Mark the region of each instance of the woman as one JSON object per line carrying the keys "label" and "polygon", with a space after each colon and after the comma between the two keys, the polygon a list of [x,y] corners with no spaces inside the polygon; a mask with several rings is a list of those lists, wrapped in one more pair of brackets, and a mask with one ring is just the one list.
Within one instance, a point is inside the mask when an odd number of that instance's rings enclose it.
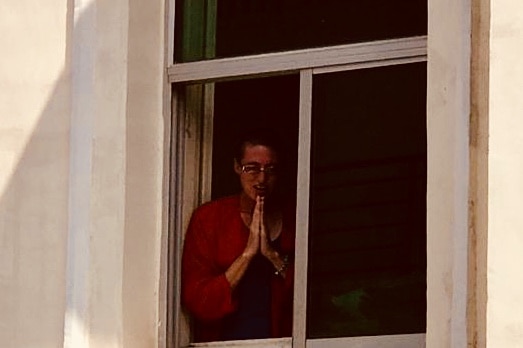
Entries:
{"label": "woman", "polygon": [[182,261],[182,302],[195,319],[195,341],[235,340],[290,336],[292,327],[292,306],[294,243],[294,209],[286,209],[275,191],[279,165],[279,146],[275,138],[269,133],[261,131],[249,134],[239,142],[237,154],[234,159],[234,170],[239,179],[242,190],[239,195],[222,198],[202,205],[193,214],[186,236]]}

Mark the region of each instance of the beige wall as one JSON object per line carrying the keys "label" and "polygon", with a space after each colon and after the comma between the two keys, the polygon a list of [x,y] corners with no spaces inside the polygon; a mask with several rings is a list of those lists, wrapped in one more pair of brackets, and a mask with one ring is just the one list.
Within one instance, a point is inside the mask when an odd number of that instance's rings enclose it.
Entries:
{"label": "beige wall", "polygon": [[71,89],[68,53],[69,28],[68,3],[64,0],[35,1],[31,0],[2,1],[0,5],[0,44],[2,51],[0,58],[0,295],[0,346],[8,348],[15,347],[57,347],[62,345],[65,297],[66,240],[68,219],[69,121]]}
{"label": "beige wall", "polygon": [[523,260],[523,70],[523,2],[511,0],[491,0],[491,13],[489,95],[489,157],[488,202],[489,206],[488,221],[488,258],[487,347],[521,347],[523,343],[523,274],[520,270]]}
{"label": "beige wall", "polygon": [[[428,117],[429,152],[428,185],[428,314],[427,347],[521,347],[523,340],[523,280],[518,269],[522,262],[523,238],[523,100],[522,96],[523,76],[523,5],[521,1],[501,0],[455,1],[449,0],[429,0],[429,56]],[[472,39],[469,43],[469,26],[472,30]]]}
{"label": "beige wall", "polygon": [[164,163],[169,152],[167,135],[169,123],[163,116],[164,86],[164,2],[139,0],[97,1],[84,1],[85,7],[79,10],[73,33],[73,95],[72,133],[80,136],[72,138],[72,159],[89,157],[91,162],[87,169],[82,162],[72,166],[71,177],[76,179],[71,186],[71,203],[80,207],[70,212],[71,224],[69,235],[72,240],[80,241],[69,246],[73,253],[69,260],[68,289],[71,300],[66,318],[66,346],[71,347],[85,346],[100,347],[152,347],[157,345],[159,328],[165,323],[160,310],[160,246],[165,224],[166,193]]}
{"label": "beige wall", "polygon": [[95,0],[60,1],[8,0],[0,3],[0,44],[3,48],[0,60],[0,269],[0,347],[95,347],[154,347],[158,339],[158,326],[164,323],[159,304],[160,246],[165,224],[164,167],[166,150],[165,135],[170,128],[163,115],[164,71],[164,1],[122,0],[108,2]]}
{"label": "beige wall", "polygon": [[[168,191],[166,187],[168,177],[167,162],[169,154],[170,128],[169,116],[170,98],[170,86],[166,86],[167,98],[163,99],[165,70],[163,64],[165,52],[164,39],[165,21],[165,6],[163,0],[129,0],[129,41],[127,122],[126,199],[123,289],[124,347],[156,347],[158,329],[165,330],[166,321],[162,312],[165,308],[165,303],[158,304],[159,296],[165,296],[164,289],[159,289],[160,268],[167,264],[160,265],[160,240],[167,227],[166,222]],[[164,101],[166,105],[166,114],[162,115],[164,105]]]}

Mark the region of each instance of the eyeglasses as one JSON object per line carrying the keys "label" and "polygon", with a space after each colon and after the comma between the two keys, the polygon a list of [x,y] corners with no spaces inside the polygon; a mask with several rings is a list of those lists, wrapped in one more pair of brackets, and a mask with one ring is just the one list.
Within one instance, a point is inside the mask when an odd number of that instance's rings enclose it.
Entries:
{"label": "eyeglasses", "polygon": [[256,164],[248,164],[246,165],[242,165],[241,168],[242,172],[253,176],[258,175],[262,172],[263,172],[267,175],[275,175],[277,172],[277,167],[274,165],[263,166]]}

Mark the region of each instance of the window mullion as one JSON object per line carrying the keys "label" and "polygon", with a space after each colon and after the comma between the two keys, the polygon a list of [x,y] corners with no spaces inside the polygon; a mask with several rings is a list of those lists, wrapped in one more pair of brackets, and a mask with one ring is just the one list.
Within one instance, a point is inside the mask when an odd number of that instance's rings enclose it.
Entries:
{"label": "window mullion", "polygon": [[[185,164],[186,142],[183,136],[186,125],[184,116],[186,112],[185,101],[185,94],[179,89],[173,89],[173,99],[172,110],[174,115],[182,115],[174,120],[172,133],[174,138],[172,145],[174,150],[171,154],[173,182],[171,196],[172,201],[170,214],[173,217],[170,222],[170,239],[169,243],[171,250],[181,250],[183,243],[184,216],[184,212],[182,208],[185,197],[184,187],[185,181]],[[175,335],[169,339],[168,346],[176,348],[188,346],[190,339],[189,320],[181,309],[180,290],[181,286],[181,253],[177,252],[169,252],[169,274],[173,279],[169,286],[171,289],[172,293],[169,297],[173,304],[170,308],[174,309],[172,317],[169,318],[169,325],[173,325]]]}
{"label": "window mullion", "polygon": [[339,65],[351,64],[356,66],[361,63],[377,62],[381,65],[386,65],[389,60],[404,58],[420,57],[425,58],[427,54],[427,40],[424,36],[404,38],[326,47],[239,57],[215,59],[175,64],[169,67],[167,71],[170,83],[215,81],[227,80],[249,76],[267,76],[286,73],[292,73],[302,69],[318,68]]}
{"label": "window mullion", "polygon": [[373,61],[354,64],[349,64],[329,66],[317,68],[313,69],[314,76],[315,75],[356,70],[376,68],[387,66],[400,65],[422,62],[427,62],[427,56],[415,56],[417,57],[412,57],[393,59],[387,60],[386,62],[380,61]]}
{"label": "window mullion", "polygon": [[187,347],[191,341],[189,316],[182,310],[180,297],[181,281],[181,251],[183,247],[185,235],[193,210],[202,203],[210,194],[210,179],[212,147],[212,136],[208,136],[212,129],[212,109],[209,113],[211,106],[206,106],[213,103],[214,89],[212,85],[199,85],[183,86],[176,91],[176,98],[178,106],[176,107],[177,121],[176,133],[179,140],[173,159],[178,167],[175,173],[177,178],[176,209],[175,244],[180,252],[176,255],[173,266],[176,274],[176,284],[175,315],[174,319],[178,334],[175,347]]}
{"label": "window mullion", "polygon": [[214,104],[215,83],[209,83],[204,85],[203,86],[203,110],[202,131],[201,166],[201,193],[200,202],[206,202],[211,199],[212,183],[212,157],[213,135]]}
{"label": "window mullion", "polygon": [[311,68],[300,72],[300,98],[299,121],[298,164],[297,187],[296,238],[295,265],[300,265],[295,268],[294,301],[293,322],[293,348],[305,347],[306,333],[306,314],[307,292],[307,266],[308,252],[309,196],[311,133],[312,97],[312,81],[313,73]]}
{"label": "window mullion", "polygon": [[328,338],[324,339],[313,339],[307,340],[307,348],[342,348],[347,347],[370,348],[378,347],[383,348],[425,348],[426,343],[425,334],[406,334],[402,335],[367,336],[351,337]]}

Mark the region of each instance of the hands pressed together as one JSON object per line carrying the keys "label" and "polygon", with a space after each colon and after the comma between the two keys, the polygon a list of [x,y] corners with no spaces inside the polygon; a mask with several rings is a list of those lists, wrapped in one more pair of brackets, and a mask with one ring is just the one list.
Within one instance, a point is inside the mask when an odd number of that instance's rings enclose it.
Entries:
{"label": "hands pressed together", "polygon": [[257,195],[256,204],[254,209],[250,226],[250,232],[246,247],[243,256],[248,258],[252,258],[259,252],[272,262],[272,261],[278,254],[270,244],[269,239],[264,221],[264,198]]}
{"label": "hands pressed together", "polygon": [[270,238],[264,220],[264,197],[257,196],[254,210],[252,216],[251,222],[249,226],[249,237],[244,251],[233,263],[226,272],[225,275],[231,286],[231,288],[235,288],[243,276],[253,258],[259,253],[269,260],[275,268],[275,274],[285,278],[285,272],[287,265],[287,261],[270,245]]}

